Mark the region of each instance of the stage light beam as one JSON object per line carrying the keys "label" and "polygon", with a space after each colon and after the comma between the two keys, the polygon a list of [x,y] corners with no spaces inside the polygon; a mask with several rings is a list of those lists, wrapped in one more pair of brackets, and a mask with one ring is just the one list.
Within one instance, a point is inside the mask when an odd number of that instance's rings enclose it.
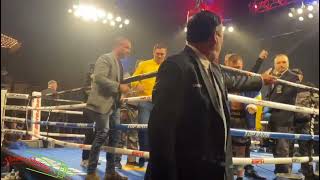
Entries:
{"label": "stage light beam", "polygon": [[234,32],[234,28],[235,27],[231,26],[229,27],[228,28],[229,33],[230,32]]}
{"label": "stage light beam", "polygon": [[313,10],[313,6],[311,5],[310,5],[306,8],[310,11],[312,11]]}
{"label": "stage light beam", "polygon": [[118,16],[116,19],[117,22],[121,22],[122,18],[121,20],[121,17]]}
{"label": "stage light beam", "polygon": [[110,20],[114,19],[113,18],[113,14],[109,13],[108,12],[107,18]]}

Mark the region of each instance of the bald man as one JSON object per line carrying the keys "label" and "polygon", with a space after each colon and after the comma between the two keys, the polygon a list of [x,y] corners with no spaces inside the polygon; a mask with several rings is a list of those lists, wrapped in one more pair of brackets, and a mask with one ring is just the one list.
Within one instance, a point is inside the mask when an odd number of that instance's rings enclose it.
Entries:
{"label": "bald man", "polygon": [[[109,140],[108,144],[111,146],[116,147],[119,140],[119,133],[114,130],[116,124],[120,124],[120,98],[122,93],[127,93],[129,90],[129,86],[122,83],[123,79],[123,69],[120,60],[128,56],[131,50],[131,41],[125,38],[117,38],[114,44],[112,52],[103,55],[99,57],[95,65],[91,83],[92,87],[87,102],[87,104],[83,112],[86,119],[90,122],[95,122],[95,136],[89,155],[86,180],[100,180],[98,173],[96,171],[101,147],[109,135]],[[107,162],[105,179],[112,180],[127,180],[128,178],[121,175],[115,170],[115,156],[111,153],[107,153]]]}
{"label": "bald man", "polygon": [[[267,97],[270,101],[282,103],[287,104],[295,105],[295,101],[297,93],[297,88],[283,84],[277,82],[273,85],[269,87],[269,91],[268,92]],[[294,116],[294,112],[287,111],[275,109],[271,109],[271,115],[269,124],[272,132],[278,132],[289,133],[293,126]],[[277,54],[274,60],[274,65],[272,73],[274,75],[281,79],[292,82],[298,83],[299,79],[297,75],[290,70],[289,69],[289,59],[287,55],[283,54]],[[289,157],[289,140],[285,139],[277,139],[274,144],[273,151],[274,157]],[[290,171],[290,165],[277,164],[274,172],[279,176],[282,175],[286,176]]]}

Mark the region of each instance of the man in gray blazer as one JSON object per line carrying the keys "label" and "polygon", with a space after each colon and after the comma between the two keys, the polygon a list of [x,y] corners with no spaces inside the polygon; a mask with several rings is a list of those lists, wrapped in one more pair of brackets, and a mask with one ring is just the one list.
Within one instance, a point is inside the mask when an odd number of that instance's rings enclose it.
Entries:
{"label": "man in gray blazer", "polygon": [[[131,48],[131,42],[125,38],[118,38],[114,44],[112,52],[103,55],[99,57],[95,65],[91,86],[92,86],[87,102],[87,106],[84,110],[84,117],[90,121],[94,121],[96,134],[91,149],[89,156],[89,160],[86,180],[98,180],[100,179],[96,171],[98,161],[101,147],[104,143],[110,133],[109,130],[114,128],[115,124],[120,122],[120,101],[121,93],[125,93],[129,90],[129,86],[126,84],[121,84],[123,77],[123,69],[120,60],[121,59],[129,55]],[[115,155],[107,152],[107,165],[105,179],[110,180],[127,180],[128,178],[122,176],[115,171]],[[109,145],[117,146],[117,138],[111,135],[109,136]]]}

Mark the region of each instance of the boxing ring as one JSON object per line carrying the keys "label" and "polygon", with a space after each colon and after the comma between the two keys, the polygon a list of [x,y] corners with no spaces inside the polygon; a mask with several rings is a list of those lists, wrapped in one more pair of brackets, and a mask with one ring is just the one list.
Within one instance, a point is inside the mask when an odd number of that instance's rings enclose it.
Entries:
{"label": "boxing ring", "polygon": [[[80,129],[94,128],[94,124],[83,123],[53,122],[46,120],[41,120],[41,112],[44,111],[51,113],[61,113],[82,116],[83,112],[78,110],[83,108],[87,105],[78,101],[66,100],[61,100],[61,102],[80,103],[76,104],[41,107],[41,93],[37,92],[33,92],[31,96],[27,94],[7,93],[7,90],[1,90],[1,145],[2,151],[9,155],[18,159],[25,165],[35,170],[42,172],[48,176],[55,177],[61,179],[84,179],[86,174],[86,169],[80,166],[82,149],[90,150],[91,145],[87,145],[78,143],[65,141],[56,139],[55,137],[84,138],[84,134],[70,134],[45,132],[41,131],[41,126],[53,126],[69,128],[82,128]],[[273,158],[272,154],[252,152],[251,158],[233,158],[233,165],[242,165],[251,164],[256,166],[259,173],[271,179],[275,177],[272,172],[275,164],[293,164],[293,172],[297,172],[300,163],[311,162],[319,162],[319,156],[307,157],[295,157]],[[4,139],[5,134],[26,134],[31,135],[33,140],[43,140],[63,147],[65,148],[31,148],[27,147],[11,149],[3,147],[2,143]],[[282,138],[294,140],[315,141],[319,141],[319,135],[314,135],[311,130],[311,134],[297,134],[255,131],[236,129],[231,129],[231,135],[241,137],[251,137],[277,139]],[[228,94],[228,99],[239,102],[295,112],[299,112],[311,114],[319,116],[319,109],[291,105],[244,97],[232,94]],[[121,163],[125,165],[126,155],[149,158],[149,152],[140,151],[122,148],[103,146],[101,149],[100,158],[97,170],[100,176],[104,176],[106,163],[105,152],[119,154],[123,155]],[[133,180],[143,179],[146,168],[134,169],[128,169],[124,165],[123,169],[116,169],[119,173],[128,177]],[[119,124],[116,128],[120,130],[134,129],[139,130],[147,130],[147,124]],[[28,130],[4,129],[4,122],[12,122],[25,124]],[[132,103],[146,101],[150,101],[152,97],[148,96],[139,97],[124,98],[121,103]],[[156,76],[155,72],[129,78],[124,81],[129,82]],[[7,99],[18,99],[27,101],[27,105],[23,106],[17,105],[7,105]],[[280,80],[282,83],[301,88],[318,92],[319,89]],[[14,117],[6,116],[6,111],[20,111],[26,114],[25,118]],[[60,94],[74,92],[88,88],[84,87],[65,91],[57,92]],[[30,112],[31,118],[27,119]],[[31,124],[30,128],[27,124]]]}

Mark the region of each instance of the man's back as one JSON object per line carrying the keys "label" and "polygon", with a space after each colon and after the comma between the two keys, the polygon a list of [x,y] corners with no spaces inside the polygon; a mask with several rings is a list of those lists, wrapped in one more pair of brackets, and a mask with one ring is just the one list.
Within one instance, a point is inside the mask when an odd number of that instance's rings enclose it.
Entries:
{"label": "man's back", "polygon": [[[212,105],[205,85],[200,72],[199,66],[185,50],[182,53],[169,57],[161,66],[158,73],[156,85],[153,92],[153,101],[154,105],[150,118],[149,126],[151,162],[156,166],[152,167],[152,174],[160,179],[183,179],[184,177],[195,178],[195,177],[207,179],[210,177],[210,173],[202,169],[203,165],[207,163],[211,166],[216,166],[218,165],[209,163],[217,160],[224,161],[224,128],[221,118]],[[168,166],[165,168],[173,172],[161,171],[156,170],[162,166]],[[193,163],[196,167],[191,171],[187,170],[190,165],[189,163]],[[159,143],[166,138],[166,144]],[[224,167],[220,167],[224,172]],[[211,140],[215,137],[215,141]],[[176,164],[179,168],[177,169]]]}

